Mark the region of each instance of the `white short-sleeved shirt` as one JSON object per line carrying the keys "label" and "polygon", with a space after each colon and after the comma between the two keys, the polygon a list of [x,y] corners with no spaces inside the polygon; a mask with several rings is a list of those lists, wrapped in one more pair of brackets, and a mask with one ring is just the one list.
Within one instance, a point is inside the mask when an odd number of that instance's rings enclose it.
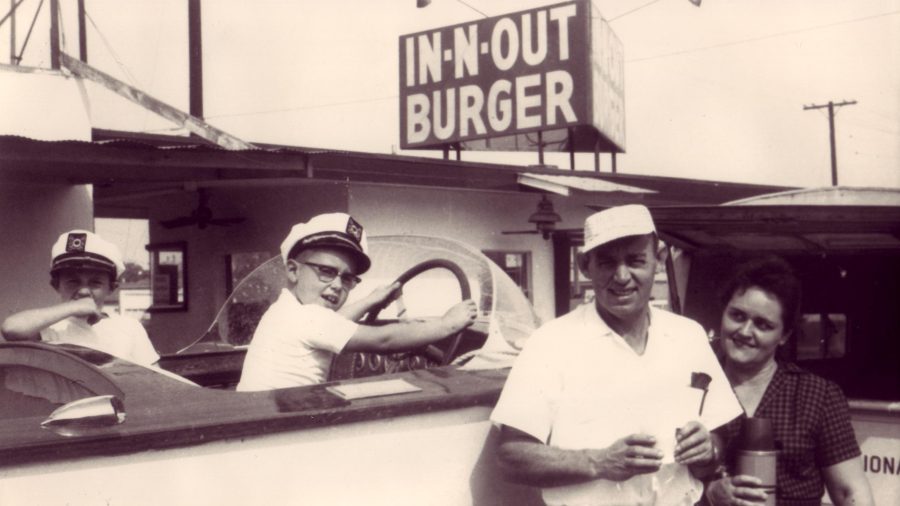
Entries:
{"label": "white short-sleeved shirt", "polygon": [[279,297],[264,314],[255,332],[244,362],[241,379],[237,387],[239,391],[266,390],[316,384],[326,380],[333,356],[341,351],[358,328],[358,324],[332,310],[316,305],[300,303],[290,291],[283,289]]}
{"label": "white short-sleeved shirt", "polygon": [[[691,476],[686,466],[673,462],[674,430],[691,420],[699,420],[709,431],[740,415],[742,409],[710,347],[702,326],[691,320],[652,307],[646,350],[640,356],[600,318],[593,304],[584,304],[566,315],[545,324],[533,334],[514,364],[491,419],[496,423],[516,428],[547,444],[565,449],[601,449],[630,434],[649,433],[657,437],[657,447],[664,451],[663,466],[657,473],[637,476],[623,482],[597,480],[575,485],[542,489],[545,502],[552,505],[654,504],[659,505],[694,504],[701,496],[702,484]],[[703,406],[703,414],[699,415],[702,391],[690,386],[692,372],[704,372],[712,378]]]}
{"label": "white short-sleeved shirt", "polygon": [[88,324],[86,320],[82,318],[71,317],[60,321],[40,331],[42,341],[53,344],[66,343],[78,345],[98,350],[141,365],[150,366],[159,360],[159,356],[148,337],[146,331],[139,321],[119,315],[113,315],[101,319],[93,325]]}

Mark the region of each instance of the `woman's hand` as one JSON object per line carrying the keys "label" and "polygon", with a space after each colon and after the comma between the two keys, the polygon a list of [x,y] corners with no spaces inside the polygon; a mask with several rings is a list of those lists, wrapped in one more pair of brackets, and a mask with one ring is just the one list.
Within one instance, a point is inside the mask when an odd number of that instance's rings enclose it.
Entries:
{"label": "woman's hand", "polygon": [[706,499],[714,506],[754,506],[765,503],[766,493],[759,488],[762,484],[761,480],[755,477],[746,475],[740,475],[731,477],[727,476],[707,484]]}

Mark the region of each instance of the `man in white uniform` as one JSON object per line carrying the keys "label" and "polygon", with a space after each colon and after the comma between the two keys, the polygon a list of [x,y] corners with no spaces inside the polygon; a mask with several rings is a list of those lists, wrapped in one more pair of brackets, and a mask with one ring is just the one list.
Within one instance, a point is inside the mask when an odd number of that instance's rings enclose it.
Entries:
{"label": "man in white uniform", "polygon": [[718,464],[718,440],[708,432],[741,414],[741,409],[711,349],[702,326],[688,319],[652,307],[648,304],[657,264],[664,259],[649,211],[644,206],[630,205],[607,209],[589,217],[585,224],[585,245],[578,259],[579,269],[591,280],[596,299],[542,326],[531,336],[511,371],[491,419],[501,426],[499,458],[504,473],[509,480],[542,487],[544,501],[551,505],[694,505],[702,495],[702,484],[696,479],[713,471]]}
{"label": "man in white uniform", "polygon": [[51,249],[51,285],[59,294],[61,302],[51,306],[23,311],[9,316],[0,327],[3,337],[10,341],[21,340],[42,341],[50,343],[70,343],[95,349],[146,366],[154,364],[159,358],[142,325],[137,320],[117,315],[110,315],[102,311],[105,299],[117,288],[118,277],[124,272],[124,263],[117,247],[96,234],[85,230],[73,230],[61,235]]}
{"label": "man in white uniform", "polygon": [[315,384],[326,381],[333,356],[344,350],[355,352],[395,352],[421,347],[460,331],[472,324],[476,315],[475,303],[471,300],[462,301],[448,310],[442,318],[432,321],[408,321],[379,326],[362,325],[355,322],[373,308],[391,300],[400,288],[396,284],[378,289],[353,304],[345,305],[348,294],[360,280],[357,276],[367,271],[371,263],[367,253],[366,234],[361,225],[344,212],[317,215],[308,222],[295,225],[281,244],[281,254],[286,267],[288,285],[262,317],[248,349],[237,391],[265,390]]}

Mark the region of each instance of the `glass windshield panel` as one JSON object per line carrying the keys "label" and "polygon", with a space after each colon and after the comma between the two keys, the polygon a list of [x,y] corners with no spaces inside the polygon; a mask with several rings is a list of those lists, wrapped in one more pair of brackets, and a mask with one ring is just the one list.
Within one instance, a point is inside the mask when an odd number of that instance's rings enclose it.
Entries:
{"label": "glass windshield panel", "polygon": [[[348,303],[366,295],[374,288],[389,284],[409,269],[423,262],[436,259],[449,260],[460,268],[469,284],[471,295],[478,305],[479,317],[476,325],[490,335],[484,348],[495,347],[513,352],[521,349],[522,342],[539,323],[532,307],[517,285],[502,270],[479,251],[462,243],[442,238],[414,236],[384,236],[368,238],[372,268],[362,276],[362,282],[349,294]],[[207,332],[181,352],[191,352],[245,345],[249,344],[260,318],[286,285],[286,277],[282,259],[277,256],[264,263],[239,282]],[[402,305],[394,303],[381,312],[380,319],[417,318],[440,316],[455,303],[461,300],[460,284],[454,275],[446,268],[436,268],[424,272],[406,283]]]}

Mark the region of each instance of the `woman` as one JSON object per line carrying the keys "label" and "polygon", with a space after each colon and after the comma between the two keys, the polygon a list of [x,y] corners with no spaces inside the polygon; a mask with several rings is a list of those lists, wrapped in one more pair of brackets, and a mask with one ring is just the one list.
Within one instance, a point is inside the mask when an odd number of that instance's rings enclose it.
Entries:
{"label": "woman", "polygon": [[[780,445],[777,473],[777,504],[782,505],[819,505],[825,486],[834,505],[857,504],[873,504],[872,494],[863,470],[859,449],[850,421],[848,403],[837,385],[791,364],[776,360],[776,352],[797,330],[800,320],[800,283],[787,263],[779,258],[769,257],[742,265],[723,293],[724,308],[720,328],[720,338],[724,356],[724,370],[746,414],[723,427],[721,433],[726,446],[726,461],[729,470],[733,469],[738,436],[743,418],[750,416],[771,419],[776,441]],[[756,477],[731,475],[724,474],[707,486],[706,498],[713,505],[759,504],[765,500],[765,494],[755,486],[762,484]]]}

